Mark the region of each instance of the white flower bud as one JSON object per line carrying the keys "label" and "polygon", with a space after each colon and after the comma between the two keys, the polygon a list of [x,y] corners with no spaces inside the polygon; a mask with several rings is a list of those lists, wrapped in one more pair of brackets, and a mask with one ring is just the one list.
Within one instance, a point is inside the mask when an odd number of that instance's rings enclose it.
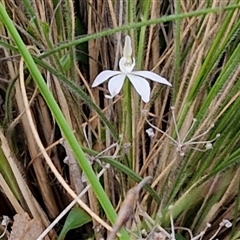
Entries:
{"label": "white flower bud", "polygon": [[155,133],[154,133],[152,128],[148,128],[146,131],[146,132],[150,138],[154,137],[155,135]]}

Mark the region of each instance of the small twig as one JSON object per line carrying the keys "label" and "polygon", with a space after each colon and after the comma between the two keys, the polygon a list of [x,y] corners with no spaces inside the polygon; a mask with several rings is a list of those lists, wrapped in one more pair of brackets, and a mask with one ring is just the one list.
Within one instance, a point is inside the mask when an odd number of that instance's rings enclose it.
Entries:
{"label": "small twig", "polygon": [[118,231],[120,230],[122,226],[124,226],[133,215],[137,200],[138,200],[140,190],[150,181],[153,179],[151,178],[153,177],[149,176],[141,180],[138,185],[132,188],[128,191],[126,196],[119,211],[116,221],[113,227],[113,232],[112,230],[107,239],[108,240],[114,240],[116,236]]}

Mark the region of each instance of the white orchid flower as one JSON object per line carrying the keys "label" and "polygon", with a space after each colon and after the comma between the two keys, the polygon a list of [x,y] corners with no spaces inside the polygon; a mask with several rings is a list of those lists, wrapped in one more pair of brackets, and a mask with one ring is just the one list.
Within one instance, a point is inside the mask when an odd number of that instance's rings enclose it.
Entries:
{"label": "white orchid flower", "polygon": [[95,79],[91,87],[95,87],[101,84],[107,80],[110,79],[108,83],[108,88],[110,95],[104,95],[108,98],[113,98],[120,92],[126,78],[128,78],[142,99],[145,103],[149,102],[150,98],[150,83],[145,79],[150,79],[153,81],[171,86],[173,85],[164,78],[150,71],[133,71],[135,64],[135,58],[132,57],[132,53],[131,38],[127,35],[125,38],[125,43],[123,51],[123,57],[119,61],[119,65],[120,71],[116,71],[108,70],[102,71]]}

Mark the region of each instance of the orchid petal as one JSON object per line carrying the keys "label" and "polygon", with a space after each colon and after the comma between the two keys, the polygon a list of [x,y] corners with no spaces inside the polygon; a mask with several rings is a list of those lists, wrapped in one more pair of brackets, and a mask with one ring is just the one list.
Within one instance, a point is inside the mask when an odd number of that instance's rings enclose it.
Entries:
{"label": "orchid petal", "polygon": [[125,38],[125,42],[123,50],[123,57],[124,57],[128,58],[132,56],[132,52],[131,39],[129,35],[126,35]]}
{"label": "orchid petal", "polygon": [[[120,74],[116,76],[115,76],[110,79],[108,84],[108,88],[110,95],[112,98],[118,94],[123,86],[124,81],[126,77],[126,75],[124,74]],[[108,98],[110,97],[108,96],[107,96]]]}
{"label": "orchid petal", "polygon": [[116,75],[121,73],[120,71],[116,71],[107,70],[103,71],[99,74],[97,76],[94,81],[92,85],[92,87],[95,87],[101,84],[110,78]]}
{"label": "orchid petal", "polygon": [[167,86],[172,86],[172,84],[166,79],[162,77],[157,74],[150,71],[133,71],[132,74],[140,76],[151,80],[159,83],[169,85]]}
{"label": "orchid petal", "polygon": [[138,93],[141,97],[142,99],[145,103],[149,102],[150,98],[150,86],[148,82],[148,81],[143,78],[132,74],[128,74],[127,76]]}
{"label": "orchid petal", "polygon": [[135,58],[130,58],[130,62],[128,58],[124,57],[122,57],[119,61],[119,67],[121,72],[124,73],[131,73],[133,69],[135,66]]}

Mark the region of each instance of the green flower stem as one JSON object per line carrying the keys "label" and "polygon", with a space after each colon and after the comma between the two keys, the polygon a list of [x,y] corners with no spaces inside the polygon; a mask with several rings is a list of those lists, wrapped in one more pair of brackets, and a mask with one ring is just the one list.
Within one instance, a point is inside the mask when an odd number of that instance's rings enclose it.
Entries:
{"label": "green flower stem", "polygon": [[127,118],[127,123],[128,121],[127,130],[129,135],[130,149],[129,155],[130,163],[130,167],[132,170],[133,164],[133,146],[133,140],[132,131],[133,133],[132,125],[132,121],[134,121],[132,113],[132,106],[131,101],[132,95],[131,97],[132,91],[132,86],[129,80],[128,79],[127,86]]}
{"label": "green flower stem", "polygon": [[131,87],[132,87],[130,82],[129,79],[126,79],[124,83],[123,90],[123,117],[122,128],[123,140],[122,138],[123,143],[122,144],[126,143],[130,143],[130,145],[129,150],[127,155],[128,159],[128,166],[131,170],[132,168],[132,144],[132,114],[131,95]]}
{"label": "green flower stem", "polygon": [[[9,17],[1,2],[0,2],[0,16],[2,21],[8,30],[18,48],[19,52],[23,57],[28,68],[31,74],[47,104],[56,120],[61,130],[73,151],[80,166],[83,170],[88,179],[95,193],[107,216],[111,223],[114,223],[116,218],[116,213],[109,199],[103,189],[100,183],[90,165],[74,135],[55,100],[52,94],[48,88],[44,80],[31,55],[27,49],[16,29],[12,21]],[[122,230],[122,235],[121,239],[128,239],[126,232]]]}

